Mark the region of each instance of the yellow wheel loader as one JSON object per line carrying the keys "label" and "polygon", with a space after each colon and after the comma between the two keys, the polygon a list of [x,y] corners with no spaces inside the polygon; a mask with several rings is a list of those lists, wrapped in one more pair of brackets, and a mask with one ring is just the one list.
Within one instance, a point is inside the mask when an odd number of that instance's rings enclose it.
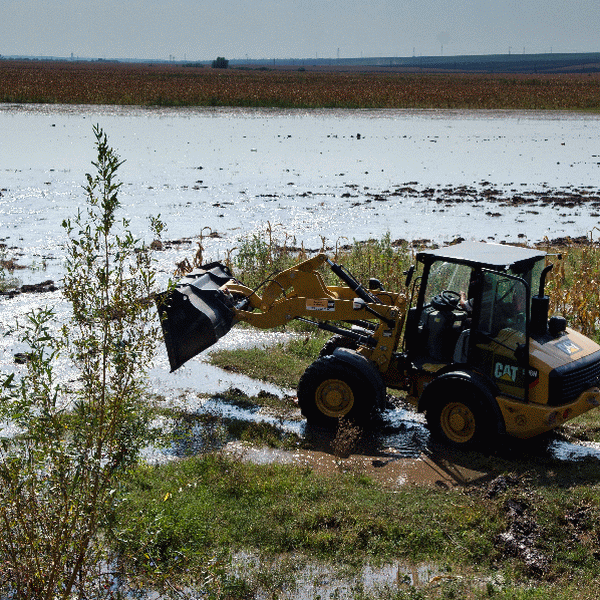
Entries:
{"label": "yellow wheel loader", "polygon": [[[463,448],[490,443],[505,434],[525,439],[540,434],[600,405],[600,345],[567,327],[564,318],[549,315],[549,299],[544,292],[546,275],[553,266],[546,264],[546,253],[539,250],[486,243],[466,242],[416,254],[417,265],[407,272],[406,291],[388,291],[374,278],[365,289],[345,268],[321,254],[271,277],[260,293],[238,282],[226,266],[213,262],[188,274],[159,299],[159,310],[172,371],[213,344],[240,321],[262,329],[278,327],[298,318],[335,334],[298,382],[298,403],[309,424],[334,428],[342,417],[364,426],[383,407],[387,388],[407,391],[407,399],[425,414],[432,435],[443,442]],[[327,286],[318,269],[326,265],[340,278],[341,286]]]}

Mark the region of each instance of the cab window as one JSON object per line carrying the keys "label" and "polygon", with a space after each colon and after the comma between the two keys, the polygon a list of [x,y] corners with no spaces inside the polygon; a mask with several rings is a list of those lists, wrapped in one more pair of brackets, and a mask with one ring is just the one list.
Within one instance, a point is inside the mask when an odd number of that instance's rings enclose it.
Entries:
{"label": "cab window", "polygon": [[444,262],[440,261],[432,264],[428,278],[427,287],[425,298],[427,304],[433,298],[439,295],[444,291],[453,291],[459,294],[462,290],[468,296],[469,286],[473,269],[466,265]]}
{"label": "cab window", "polygon": [[520,334],[524,337],[526,333],[527,311],[527,289],[522,280],[511,278],[499,273],[491,272],[484,272],[483,277],[483,283],[481,293],[481,305],[479,311],[478,328],[481,333],[491,337],[496,337],[500,331],[505,330]]}

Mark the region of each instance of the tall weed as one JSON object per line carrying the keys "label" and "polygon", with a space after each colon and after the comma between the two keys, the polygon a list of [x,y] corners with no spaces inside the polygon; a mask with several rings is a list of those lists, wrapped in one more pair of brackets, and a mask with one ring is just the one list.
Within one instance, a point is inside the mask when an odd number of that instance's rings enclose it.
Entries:
{"label": "tall weed", "polygon": [[[151,300],[156,283],[150,249],[131,234],[127,221],[117,222],[119,187],[115,175],[121,163],[100,127],[94,127],[97,155],[95,176],[87,174],[87,209],[63,224],[69,239],[63,293],[73,309],[67,323],[58,323],[53,308],[41,308],[28,314],[25,322],[17,325],[15,333],[28,348],[25,371],[20,377],[8,376],[1,383],[0,418],[18,427],[17,435],[3,435],[0,453],[0,595],[27,600],[70,598],[74,592],[86,598],[94,569],[103,557],[99,531],[112,511],[120,478],[134,461],[148,431],[146,412],[141,403],[145,388],[145,375],[160,331]],[[67,357],[77,373],[75,381],[66,385],[58,379],[56,365],[59,357]],[[153,234],[158,235],[163,225],[157,220],[152,221]]]}
{"label": "tall weed", "polygon": [[284,231],[280,232],[268,222],[265,231],[253,233],[241,239],[236,253],[229,263],[234,268],[234,274],[249,287],[256,288],[266,281],[273,274],[284,270],[305,259],[307,255],[303,247],[298,249],[295,245],[295,238]]}
{"label": "tall weed", "polygon": [[[388,232],[380,239],[361,241],[354,240],[351,244],[343,246],[336,244],[334,248],[324,237],[319,252],[325,253],[333,260],[342,264],[355,275],[357,279],[365,283],[372,277],[377,277],[387,289],[396,291],[403,288],[405,279],[404,273],[414,260],[414,256],[407,243],[393,242]],[[234,256],[229,261],[235,276],[249,287],[256,288],[269,279],[270,276],[293,266],[315,254],[315,250],[308,250],[302,246],[298,247],[294,237],[287,233],[277,231],[269,224],[264,232],[256,232],[241,240]],[[339,285],[340,281],[327,266],[323,266],[321,274],[328,285]]]}
{"label": "tall weed", "polygon": [[551,301],[551,312],[564,316],[567,320],[569,326],[587,336],[598,339],[600,335],[600,246],[593,241],[591,231],[589,243],[584,245],[570,243],[566,248],[561,250],[563,257],[555,266],[548,276],[546,289]]}

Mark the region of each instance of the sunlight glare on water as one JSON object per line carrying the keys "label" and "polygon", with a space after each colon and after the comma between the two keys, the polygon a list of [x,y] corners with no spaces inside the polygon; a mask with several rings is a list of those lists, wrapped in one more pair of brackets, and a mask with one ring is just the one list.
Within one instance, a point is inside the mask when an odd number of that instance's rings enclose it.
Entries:
{"label": "sunlight glare on water", "polygon": [[[461,237],[501,241],[538,240],[549,237],[586,235],[597,221],[598,208],[589,203],[565,208],[533,201],[525,206],[487,202],[491,188],[507,199],[527,193],[547,194],[576,187],[594,195],[600,186],[600,169],[597,145],[600,117],[594,114],[483,111],[343,110],[288,111],[261,109],[147,109],[131,107],[35,106],[0,105],[0,174],[0,239],[21,256],[22,263],[42,265],[53,278],[59,276],[64,236],[60,223],[84,207],[83,183],[94,158],[93,124],[101,124],[111,144],[125,161],[120,171],[122,206],[134,232],[144,236],[150,215],[160,214],[168,227],[166,239],[192,238],[208,227],[221,237],[205,239],[206,255],[222,259],[243,235],[274,226],[309,248],[320,248],[324,237],[332,246],[339,240],[378,238],[389,231],[392,239],[429,239],[438,243]],[[178,253],[165,254],[165,270],[173,265]],[[468,193],[455,194],[457,188],[468,188]]]}

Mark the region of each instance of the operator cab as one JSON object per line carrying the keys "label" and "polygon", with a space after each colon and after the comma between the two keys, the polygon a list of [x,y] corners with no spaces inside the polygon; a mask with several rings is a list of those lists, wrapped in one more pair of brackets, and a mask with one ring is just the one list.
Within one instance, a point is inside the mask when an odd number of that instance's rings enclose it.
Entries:
{"label": "operator cab", "polygon": [[528,340],[530,335],[531,289],[538,289],[544,268],[546,253],[540,250],[479,242],[464,242],[452,246],[417,253],[417,261],[422,264],[422,273],[416,305],[410,309],[406,326],[405,347],[408,358],[418,370],[439,374],[442,369],[468,368],[483,374],[495,381],[504,393],[522,399],[526,399],[528,368]]}

